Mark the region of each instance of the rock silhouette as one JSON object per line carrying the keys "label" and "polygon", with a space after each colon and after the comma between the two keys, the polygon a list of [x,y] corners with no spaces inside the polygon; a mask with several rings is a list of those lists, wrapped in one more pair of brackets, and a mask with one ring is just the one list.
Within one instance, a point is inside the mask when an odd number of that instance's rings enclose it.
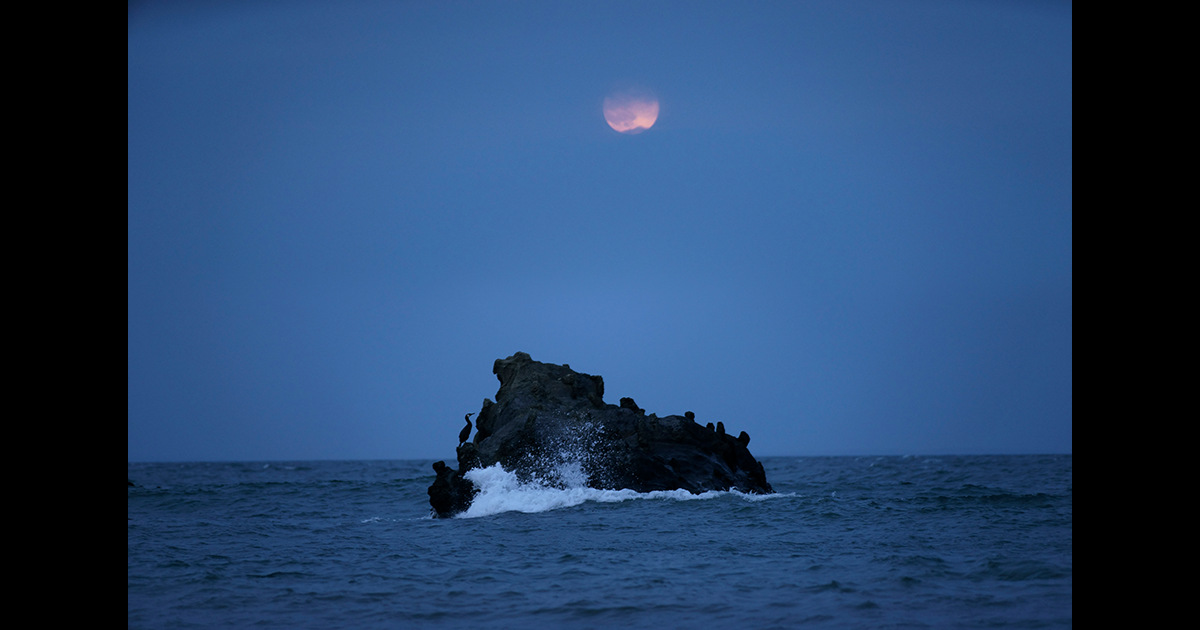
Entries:
{"label": "rock silhouette", "polygon": [[693,413],[660,417],[640,409],[631,397],[620,398],[620,405],[605,404],[603,377],[576,372],[567,366],[536,362],[524,352],[494,361],[493,372],[501,382],[495,401],[485,399],[477,418],[475,439],[457,448],[458,470],[439,462],[433,464],[437,477],[428,490],[431,504],[438,516],[451,516],[467,509],[476,490],[464,474],[469,470],[498,463],[524,481],[536,478],[552,484],[563,464],[577,464],[587,476],[587,486],[602,489],[632,489],[639,492],[683,489],[695,493],[733,488],[750,493],[772,493],[761,464],[747,451],[748,437],[744,432],[738,438],[725,434],[723,422],[717,432],[695,423]]}

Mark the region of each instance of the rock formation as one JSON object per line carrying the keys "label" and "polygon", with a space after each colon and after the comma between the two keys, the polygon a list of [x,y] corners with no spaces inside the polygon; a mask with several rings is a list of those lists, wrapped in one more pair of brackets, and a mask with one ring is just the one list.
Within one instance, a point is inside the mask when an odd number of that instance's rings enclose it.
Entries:
{"label": "rock formation", "polygon": [[525,481],[536,479],[554,485],[564,464],[577,464],[587,476],[589,487],[601,489],[632,489],[639,492],[683,489],[695,493],[733,488],[750,493],[772,493],[762,466],[746,449],[749,439],[744,431],[736,438],[725,433],[723,423],[718,422],[719,432],[695,423],[693,412],[659,418],[640,409],[632,398],[620,398],[620,406],[603,402],[604,386],[602,377],[576,372],[566,366],[538,362],[520,351],[509,358],[496,360],[492,370],[501,383],[495,401],[485,399],[477,418],[475,439],[457,447],[458,469],[449,468],[443,461],[433,464],[437,477],[428,490],[431,505],[439,516],[451,516],[468,508],[476,490],[464,474],[469,470],[498,463]]}

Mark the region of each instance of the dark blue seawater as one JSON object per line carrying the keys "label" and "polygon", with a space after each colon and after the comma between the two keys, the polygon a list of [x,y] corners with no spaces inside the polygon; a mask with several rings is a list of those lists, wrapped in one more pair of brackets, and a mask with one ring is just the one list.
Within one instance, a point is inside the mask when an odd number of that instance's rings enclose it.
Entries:
{"label": "dark blue seawater", "polygon": [[602,492],[583,488],[566,471],[555,487],[522,486],[501,470],[477,471],[486,495],[465,518],[431,519],[426,489],[433,479],[432,461],[406,461],[129,464],[128,517],[128,626],[134,628],[266,627],[271,628],[692,628],[716,624],[740,628],[875,628],[1070,627],[1072,623],[1072,457],[1058,456],[834,457],[763,458],[775,495]]}

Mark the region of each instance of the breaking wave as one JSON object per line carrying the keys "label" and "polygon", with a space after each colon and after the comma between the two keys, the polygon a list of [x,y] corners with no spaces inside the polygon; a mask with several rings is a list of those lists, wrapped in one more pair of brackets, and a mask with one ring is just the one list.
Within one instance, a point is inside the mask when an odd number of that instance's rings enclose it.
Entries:
{"label": "breaking wave", "polygon": [[472,518],[512,511],[534,513],[575,506],[591,501],[602,503],[613,503],[634,500],[669,500],[680,501],[707,500],[725,496],[733,496],[753,502],[795,495],[793,493],[764,495],[743,493],[735,489],[728,491],[707,491],[696,495],[684,490],[656,491],[640,493],[630,489],[614,490],[603,490],[587,487],[588,476],[579,462],[561,463],[543,476],[536,475],[526,482],[522,482],[515,473],[504,470],[499,464],[470,470],[465,475],[479,490],[468,510],[460,514],[459,518]]}

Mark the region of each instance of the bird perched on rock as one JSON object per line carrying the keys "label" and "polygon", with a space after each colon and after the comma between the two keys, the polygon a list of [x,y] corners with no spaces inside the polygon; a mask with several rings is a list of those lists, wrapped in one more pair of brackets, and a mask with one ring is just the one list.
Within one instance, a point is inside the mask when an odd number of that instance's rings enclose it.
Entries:
{"label": "bird perched on rock", "polygon": [[468,440],[472,428],[472,424],[469,417],[475,413],[469,413],[465,415],[466,426],[461,431],[459,436],[460,442],[459,446],[461,446]]}

